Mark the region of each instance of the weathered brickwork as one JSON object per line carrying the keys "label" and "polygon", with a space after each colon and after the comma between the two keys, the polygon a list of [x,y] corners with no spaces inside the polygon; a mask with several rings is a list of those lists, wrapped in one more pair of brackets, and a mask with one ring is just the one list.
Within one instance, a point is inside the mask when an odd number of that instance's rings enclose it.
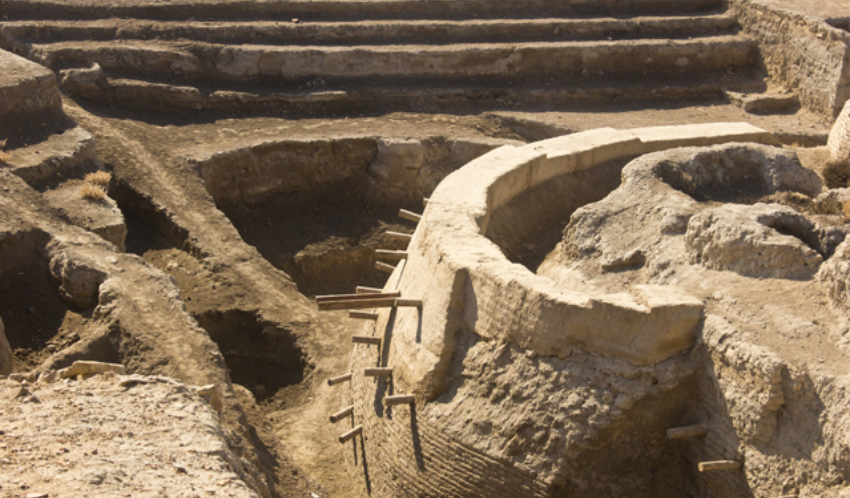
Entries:
{"label": "weathered brickwork", "polygon": [[363,369],[375,366],[379,355],[374,346],[358,346],[352,355],[351,365],[353,374],[350,387],[345,386],[355,410],[350,422],[339,422],[337,429],[340,434],[354,426],[363,424],[363,434],[355,439],[350,461],[368,491],[375,497],[456,497],[460,498],[519,497],[547,497],[547,486],[534,475],[507,463],[499,461],[449,438],[440,430],[418,416],[417,405],[384,407],[381,400],[383,396],[394,394],[392,382],[389,378],[373,378],[363,376]]}

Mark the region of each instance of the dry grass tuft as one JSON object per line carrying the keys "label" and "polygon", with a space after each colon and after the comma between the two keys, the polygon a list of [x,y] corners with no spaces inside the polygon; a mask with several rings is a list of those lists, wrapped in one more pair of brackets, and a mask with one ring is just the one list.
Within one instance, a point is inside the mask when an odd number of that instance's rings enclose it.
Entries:
{"label": "dry grass tuft", "polygon": [[83,180],[87,183],[103,187],[108,187],[112,177],[111,173],[104,171],[98,171],[96,172],[87,174]]}
{"label": "dry grass tuft", "polygon": [[9,156],[10,155],[6,152],[2,150],[6,147],[7,140],[3,139],[5,140],[0,140],[0,163],[6,163],[8,160]]}
{"label": "dry grass tuft", "polygon": [[82,199],[94,201],[102,201],[106,199],[107,195],[105,190],[100,186],[89,183],[84,183],[79,190],[79,194]]}
{"label": "dry grass tuft", "polygon": [[841,208],[842,206],[842,212],[844,216],[845,220],[846,220],[850,219],[850,200],[843,202]]}
{"label": "dry grass tuft", "polygon": [[823,170],[823,174],[824,182],[828,188],[832,189],[837,188],[843,188],[850,185],[850,162],[846,161],[828,161]]}

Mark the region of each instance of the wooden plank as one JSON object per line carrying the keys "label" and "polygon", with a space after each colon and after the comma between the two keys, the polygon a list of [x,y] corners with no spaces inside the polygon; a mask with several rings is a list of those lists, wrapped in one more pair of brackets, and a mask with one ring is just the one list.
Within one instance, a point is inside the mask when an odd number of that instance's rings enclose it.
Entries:
{"label": "wooden plank", "polygon": [[706,434],[708,429],[707,424],[696,424],[694,425],[667,429],[667,435],[668,439],[679,439],[703,436]]}
{"label": "wooden plank", "polygon": [[393,372],[393,368],[389,367],[377,367],[373,368],[364,368],[364,375],[373,377],[384,376],[391,376]]}
{"label": "wooden plank", "polygon": [[341,435],[340,435],[338,439],[340,443],[345,443],[362,433],[362,425],[358,425],[352,429]]}
{"label": "wooden plank", "polygon": [[352,373],[349,373],[328,379],[327,382],[329,386],[333,386],[340,383],[347,381],[350,381],[352,377]]}
{"label": "wooden plank", "polygon": [[356,309],[391,307],[395,306],[396,298],[372,298],[374,299],[362,300],[325,301],[318,303],[318,309],[321,311],[347,310]]}
{"label": "wooden plank", "polygon": [[375,268],[381,271],[383,271],[387,273],[391,273],[395,270],[395,266],[390,265],[376,260],[375,264]]}
{"label": "wooden plank", "polygon": [[698,467],[700,472],[715,471],[721,471],[736,470],[742,468],[742,462],[735,460],[719,460],[717,461],[713,461],[699,462]]}
{"label": "wooden plank", "polygon": [[371,287],[361,286],[357,286],[356,289],[356,293],[359,294],[379,294],[383,293],[383,289]]}
{"label": "wooden plank", "polygon": [[375,249],[375,256],[379,258],[395,259],[399,260],[408,258],[408,253],[405,251],[388,250],[380,249]]}
{"label": "wooden plank", "polygon": [[349,318],[357,319],[376,320],[378,319],[379,315],[373,312],[359,311],[354,310],[349,312]]}
{"label": "wooden plank", "polygon": [[396,306],[403,307],[422,307],[422,301],[417,299],[404,299],[398,298],[400,299],[396,299]]}
{"label": "wooden plank", "polygon": [[408,234],[397,232],[392,231],[388,231],[384,233],[384,238],[387,240],[399,241],[404,242],[410,242],[412,238],[412,234]]}
{"label": "wooden plank", "polygon": [[393,406],[403,404],[411,404],[415,403],[415,395],[393,395],[391,396],[385,396],[382,400],[384,406]]}
{"label": "wooden plank", "polygon": [[381,338],[376,337],[360,336],[352,336],[352,342],[357,344],[380,345],[381,343]]}
{"label": "wooden plank", "polygon": [[362,294],[348,294],[326,295],[316,296],[317,303],[332,301],[338,301],[353,300],[351,301],[385,298],[394,298],[401,297],[401,291],[392,291],[384,293],[385,292]]}
{"label": "wooden plank", "polygon": [[353,405],[345,408],[331,415],[330,416],[330,422],[335,423],[352,414],[354,409]]}
{"label": "wooden plank", "polygon": [[421,219],[421,215],[412,212],[407,210],[401,209],[398,214],[398,216],[404,219],[418,223]]}

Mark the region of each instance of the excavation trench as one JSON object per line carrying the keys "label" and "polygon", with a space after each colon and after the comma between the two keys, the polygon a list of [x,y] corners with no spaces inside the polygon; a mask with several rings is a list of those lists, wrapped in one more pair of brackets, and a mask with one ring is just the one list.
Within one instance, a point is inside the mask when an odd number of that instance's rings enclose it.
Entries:
{"label": "excavation trench", "polygon": [[253,313],[240,310],[212,310],[195,316],[200,326],[205,329],[224,355],[232,382],[248,388],[260,403],[268,402],[277,408],[291,407],[298,402],[298,396],[289,396],[292,386],[296,386],[304,381],[309,372],[304,353],[297,345],[290,331],[283,329],[272,323],[263,322]]}
{"label": "excavation trench", "polygon": [[81,310],[72,308],[61,299],[56,284],[51,278],[47,260],[43,256],[44,248],[50,238],[43,232],[33,230],[12,235],[0,242],[0,277],[0,299],[4,304],[0,311],[6,336],[14,354],[13,370],[17,372],[27,372],[35,369],[54,352],[77,342],[81,338],[76,331],[81,331],[91,315],[91,309]]}
{"label": "excavation trench", "polygon": [[403,250],[406,244],[385,240],[383,233],[389,231],[412,233],[413,224],[396,216],[400,208],[422,212],[422,202],[445,176],[469,161],[509,140],[483,138],[460,140],[437,137],[410,139],[352,137],[339,139],[293,140],[265,143],[193,160],[209,192],[246,242],[254,246],[272,265],[288,274],[297,284],[300,292],[306,296],[353,292],[356,286],[382,287],[387,276],[374,269],[375,249]]}

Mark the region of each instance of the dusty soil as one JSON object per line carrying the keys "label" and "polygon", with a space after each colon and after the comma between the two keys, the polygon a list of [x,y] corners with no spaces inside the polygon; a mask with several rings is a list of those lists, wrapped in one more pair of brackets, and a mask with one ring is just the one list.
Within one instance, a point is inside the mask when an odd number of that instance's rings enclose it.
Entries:
{"label": "dusty soil", "polygon": [[208,496],[257,497],[245,484],[241,461],[228,447],[233,441],[215,410],[191,389],[170,379],[159,377],[96,376],[84,381],[60,381],[52,383],[23,384],[8,380],[0,381],[0,489],[6,497],[43,496]]}

